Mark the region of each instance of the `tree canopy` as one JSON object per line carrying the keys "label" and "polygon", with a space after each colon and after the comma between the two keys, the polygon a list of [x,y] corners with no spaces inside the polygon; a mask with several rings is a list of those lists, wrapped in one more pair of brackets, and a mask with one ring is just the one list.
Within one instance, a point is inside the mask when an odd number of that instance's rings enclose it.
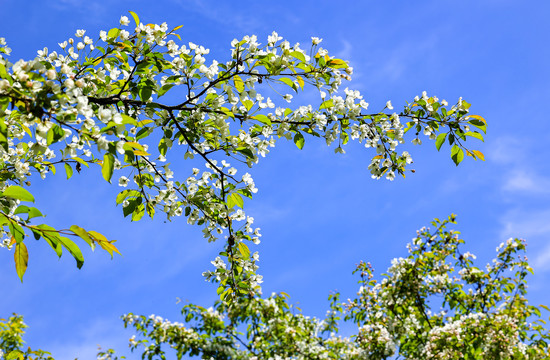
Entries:
{"label": "tree canopy", "polygon": [[[410,257],[396,260],[383,281],[377,283],[368,264],[358,266],[361,286],[356,299],[341,304],[338,294],[331,295],[330,315],[323,320],[305,317],[290,307],[284,294],[261,298],[262,276],[257,273],[258,253],[250,249],[262,236],[244,207],[258,190],[248,171],[283,138],[293,141],[299,150],[313,137],[321,138],[339,154],[351,139],[363,144],[372,157],[368,166],[373,179],[405,177],[412,162],[411,153],[397,149],[409,137],[413,144],[422,144],[422,139],[434,140],[437,150],[448,145],[452,161],[458,166],[466,156],[483,160],[484,154],[465,145],[468,138],[483,140],[487,125],[482,116],[469,114],[470,103],[460,98],[453,104],[425,92],[413,98],[398,112],[389,100],[384,108],[373,112],[359,91],[343,88],[354,72],[345,60],[332,57],[315,36],[305,50],[272,32],[263,46],[255,35],[232,41],[229,58],[220,61],[208,59],[209,49],[193,43],[183,43],[175,28],[170,30],[166,24],[145,24],[131,11],[135,27],[131,30],[129,17],[121,16],[120,26],[100,33],[98,41],[88,37],[85,30],[77,30],[75,37],[60,44],[60,52],[43,49],[35,60],[10,62],[8,44],[0,40],[0,144],[2,155],[0,214],[4,248],[14,249],[15,269],[22,281],[30,258],[25,243],[29,236],[45,240],[60,257],[64,247],[75,259],[79,269],[84,263],[82,251],[70,237],[80,239],[93,248],[98,245],[112,255],[119,252],[113,241],[101,233],[74,225],[62,230],[37,222],[43,213],[32,204],[31,182],[62,170],[69,179],[75,170],[125,187],[114,200],[133,221],[162,212],[170,219],[184,215],[188,223],[202,226],[207,241],[225,240],[210,269],[203,274],[207,280],[218,284],[219,301],[213,309],[192,305],[184,306],[185,325],[153,317],[125,316],[126,325],[133,325],[145,339],[134,340],[132,347],[145,346],[143,356],[151,359],[164,356],[160,345],[166,343],[175,348],[179,357],[187,354],[218,358],[386,358],[398,353],[407,358],[428,358],[432,356],[484,358],[511,358],[545,354],[547,336],[542,327],[528,323],[528,318],[541,312],[525,302],[525,278],[530,269],[527,262],[515,256],[524,249],[523,241],[511,240],[500,249],[495,263],[483,271],[473,266],[471,254],[458,251],[458,233],[444,229],[455,220],[435,221],[433,234],[424,228],[410,247]],[[337,337],[338,320],[353,322],[359,329],[353,337]],[[185,159],[192,164],[183,176],[175,174],[170,162]],[[303,105],[299,95],[315,91],[317,103]],[[20,324],[20,318],[13,317],[7,324]]]}

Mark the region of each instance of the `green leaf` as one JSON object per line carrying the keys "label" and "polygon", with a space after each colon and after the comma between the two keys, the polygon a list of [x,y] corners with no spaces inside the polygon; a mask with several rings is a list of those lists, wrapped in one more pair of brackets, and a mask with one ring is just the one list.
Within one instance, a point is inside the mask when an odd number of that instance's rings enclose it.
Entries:
{"label": "green leaf", "polygon": [[254,157],[254,156],[253,152],[249,149],[245,147],[240,147],[235,150],[240,153],[241,153],[247,157],[248,158],[253,159]]}
{"label": "green leaf", "polygon": [[8,130],[6,125],[3,119],[0,119],[0,144],[7,153],[8,150]]}
{"label": "green leaf", "polygon": [[229,208],[233,208],[235,206],[239,206],[237,207],[243,208],[244,202],[241,196],[237,193],[231,193],[227,198],[227,205]]}
{"label": "green leaf", "polygon": [[294,142],[299,149],[303,149],[303,148],[305,141],[305,140],[303,136],[300,132],[297,132],[294,137]]}
{"label": "green leaf", "polygon": [[71,178],[73,174],[73,170],[71,166],[69,165],[71,164],[65,163],[64,162],[64,166],[66,171],[67,179],[69,179]]}
{"label": "green leaf", "polygon": [[155,212],[155,207],[151,202],[147,202],[146,205],[145,209],[148,215],[151,219],[153,219]]}
{"label": "green leaf", "polygon": [[482,121],[477,119],[473,119],[473,120],[468,121],[468,123],[478,128],[484,132],[485,134],[487,129],[487,125],[486,123]]}
{"label": "green leaf", "polygon": [[25,233],[22,227],[16,222],[12,220],[8,224],[9,229],[11,234],[15,239],[17,244],[21,243],[25,237]]}
{"label": "green leaf", "polygon": [[261,122],[262,123],[267,125],[271,125],[271,121],[267,116],[262,114],[257,114],[259,115],[255,115],[253,118]]}
{"label": "green leaf", "polygon": [[107,34],[108,38],[112,38],[111,39],[118,37],[118,35],[120,31],[121,30],[117,28],[113,28],[109,30]]}
{"label": "green leaf", "polygon": [[451,149],[451,156],[454,162],[457,166],[461,163],[464,158],[464,153],[462,149],[457,145],[455,143]]}
{"label": "green leaf", "polygon": [[32,194],[27,190],[21,187],[16,185],[12,185],[12,186],[7,187],[4,191],[2,195],[6,197],[17,199],[23,201],[27,201],[34,202],[34,198]]}
{"label": "green leaf", "polygon": [[447,135],[447,133],[441,133],[437,136],[435,144],[438,151],[439,151],[441,147],[444,142]]}
{"label": "green leaf", "polygon": [[83,266],[84,262],[84,259],[80,249],[79,248],[73,241],[68,238],[60,236],[59,235],[59,240],[61,244],[65,247],[74,258],[76,260],[77,268],[79,269]]}
{"label": "green leaf", "polygon": [[136,197],[138,198],[133,198],[128,200],[128,205],[124,207],[123,208],[123,213],[124,217],[134,213],[135,209],[142,203],[142,198],[140,197]]}
{"label": "green leaf", "polygon": [[168,147],[167,146],[165,138],[161,138],[160,142],[159,140],[158,149],[160,154],[164,156],[166,155]]}
{"label": "green leaf", "polygon": [[102,174],[105,180],[111,183],[111,179],[113,174],[114,168],[114,156],[110,153],[106,153],[104,156],[102,167]]}
{"label": "green leaf", "polygon": [[333,101],[334,100],[330,99],[325,101],[320,105],[319,109],[325,109],[330,108],[334,106]]}
{"label": "green leaf", "polygon": [[237,244],[239,251],[243,257],[243,258],[248,259],[250,255],[250,251],[246,244],[242,242],[241,242]]}
{"label": "green leaf", "polygon": [[305,55],[302,52],[296,51],[294,51],[290,53],[290,55],[303,62],[307,62],[306,61]]}
{"label": "green leaf", "polygon": [[[62,254],[62,247],[59,241],[59,235],[58,231],[54,228],[45,224],[41,224],[36,226],[40,235],[44,238],[55,251],[59,258]],[[34,229],[32,233],[35,233],[35,238],[37,234]]]}
{"label": "green leaf", "polygon": [[30,208],[28,206],[24,205],[19,205],[15,210],[13,214],[15,215],[24,213],[28,213]]}
{"label": "green leaf", "polygon": [[7,72],[5,67],[4,65],[0,63],[0,78],[5,79],[7,79],[11,77]]}
{"label": "green leaf", "polygon": [[27,248],[25,244],[21,242],[21,243],[16,244],[14,255],[16,271],[18,275],[21,280],[22,283],[23,281],[23,275],[25,274],[28,264],[28,252]]}
{"label": "green leaf", "polygon": [[138,25],[139,27],[140,21],[138,15],[134,12],[133,11],[129,11],[129,12],[133,18],[135,22],[137,28]]}
{"label": "green leaf", "polygon": [[279,81],[280,81],[287,85],[297,92],[297,87],[292,79],[284,77],[282,78],[280,78]]}
{"label": "green leaf", "polygon": [[254,104],[251,100],[246,100],[242,101],[243,104],[247,110],[248,111],[250,111]]}
{"label": "green leaf", "polygon": [[239,93],[243,92],[245,89],[244,83],[241,78],[237,75],[236,74],[233,78],[235,88],[236,88]]}
{"label": "green leaf", "polygon": [[34,207],[30,207],[28,213],[28,219],[31,219],[37,217],[42,217],[44,216],[38,209]]}
{"label": "green leaf", "polygon": [[131,197],[141,197],[141,193],[137,190],[124,190],[118,194],[116,198],[116,202],[117,204],[121,204],[126,198]]}
{"label": "green leaf", "polygon": [[129,124],[137,127],[138,125],[138,124],[137,120],[125,114],[121,114],[123,121],[122,119],[122,124]]}
{"label": "green leaf", "polygon": [[151,97],[152,93],[152,88],[149,86],[143,86],[139,88],[139,96],[142,101],[145,102]]}
{"label": "green leaf", "polygon": [[13,350],[7,355],[6,360],[24,360],[25,356],[23,352],[19,350]]}
{"label": "green leaf", "polygon": [[61,127],[55,124],[51,127],[51,128],[47,133],[47,145],[50,145],[57,142],[62,139],[65,135],[65,133]]}
{"label": "green leaf", "polygon": [[72,157],[72,160],[74,160],[83,165],[87,167],[89,167],[88,162],[78,157]]}
{"label": "green leaf", "polygon": [[480,133],[476,132],[473,132],[469,131],[471,132],[466,132],[464,135],[473,137],[478,139],[482,141],[484,141],[484,139],[482,135]]}
{"label": "green leaf", "polygon": [[82,228],[76,225],[72,225],[70,228],[70,230],[81,238],[93,248],[93,242],[92,240],[86,231]]}
{"label": "green leaf", "polygon": [[132,221],[138,221],[144,216],[145,212],[145,207],[143,203],[140,203],[135,209],[132,214]]}

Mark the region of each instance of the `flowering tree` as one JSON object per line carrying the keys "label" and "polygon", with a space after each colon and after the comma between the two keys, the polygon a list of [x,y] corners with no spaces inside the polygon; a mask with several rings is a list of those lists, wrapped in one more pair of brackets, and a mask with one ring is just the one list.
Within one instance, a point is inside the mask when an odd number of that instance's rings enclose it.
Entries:
{"label": "flowering tree", "polygon": [[[144,318],[126,317],[154,345],[146,345],[146,357],[161,355],[160,344],[167,342],[176,347],[180,355],[187,353],[232,358],[284,354],[288,357],[339,356],[390,356],[398,351],[406,357],[426,357],[438,353],[457,323],[460,330],[453,341],[477,337],[473,328],[480,324],[492,330],[503,328],[504,318],[518,323],[506,329],[507,348],[498,348],[499,334],[475,348],[473,355],[535,353],[541,349],[525,319],[536,311],[523,301],[524,271],[513,282],[492,267],[483,275],[475,271],[468,256],[457,255],[457,238],[438,223],[435,235],[421,232],[409,258],[395,263],[385,281],[375,286],[369,266],[360,265],[362,286],[357,299],[348,301],[345,309],[333,294],[330,316],[322,322],[295,313],[280,294],[263,300],[260,296],[261,275],[257,274],[258,253],[250,250],[251,243],[259,243],[259,229],[253,227],[253,218],[244,213],[245,198],[251,198],[258,191],[250,174],[244,171],[266,156],[279,138],[291,140],[302,150],[308,137],[321,137],[340,154],[349,140],[357,140],[373,153],[368,167],[373,178],[405,176],[412,159],[408,152],[396,150],[409,132],[414,144],[422,144],[421,134],[434,141],[438,151],[447,141],[453,162],[458,165],[466,155],[483,160],[483,153],[465,147],[468,137],[482,140],[487,127],[483,117],[469,114],[470,104],[460,98],[454,105],[424,93],[396,112],[389,100],[381,111],[369,111],[369,105],[357,90],[341,89],[343,81],[349,81],[354,70],[343,60],[331,57],[315,37],[306,51],[273,33],[262,46],[255,35],[232,41],[229,59],[220,62],[208,59],[209,50],[193,43],[182,44],[177,27],[171,30],[165,25],[143,24],[133,12],[135,29],[128,32],[129,18],[122,16],[119,27],[101,33],[97,42],[78,29],[74,38],[60,44],[61,52],[43,49],[34,60],[9,62],[10,48],[0,39],[0,134],[1,170],[0,187],[2,246],[14,250],[15,269],[22,280],[30,258],[25,243],[29,235],[45,240],[60,257],[64,247],[82,267],[84,260],[78,245],[70,237],[78,237],[94,248],[97,244],[112,255],[119,250],[103,234],[74,225],[60,230],[36,221],[43,213],[29,204],[35,200],[28,188],[32,179],[49,175],[64,167],[67,179],[76,171],[91,174],[93,165],[99,167],[103,178],[124,187],[115,200],[134,222],[162,211],[170,219],[183,215],[189,223],[201,225],[207,241],[225,240],[213,269],[204,273],[206,279],[218,284],[219,301],[214,311],[191,305],[184,309],[187,323],[199,322],[191,327]],[[203,168],[191,168],[179,181],[167,160],[173,157],[202,160]],[[339,316],[359,324],[359,333],[353,338],[335,338]],[[319,93],[318,104],[291,107],[294,96],[309,90]],[[441,312],[431,313],[429,300],[436,292],[444,298]],[[501,267],[529,269],[526,262],[515,263],[511,258],[503,258]],[[462,272],[455,276],[445,261],[453,255]],[[511,256],[524,247],[520,241],[505,246]],[[289,343],[301,335],[308,352]],[[246,341],[237,334],[246,325],[248,329]],[[284,324],[273,331],[272,324]],[[494,283],[502,278],[502,288]],[[230,323],[220,318],[225,313]]]}
{"label": "flowering tree", "polygon": [[[143,316],[128,314],[123,316],[125,326],[133,326],[138,334],[130,339],[131,350],[141,353],[142,359],[164,359],[168,356],[199,356],[204,359],[383,359],[399,358],[408,359],[547,359],[550,355],[550,335],[541,318],[541,309],[549,310],[546,306],[536,307],[528,304],[526,298],[526,277],[531,270],[524,255],[525,241],[511,238],[497,247],[497,257],[483,269],[474,265],[475,255],[461,251],[460,246],[464,241],[458,237],[460,232],[446,229],[448,224],[455,224],[454,214],[446,220],[434,220],[432,229],[422,228],[408,246],[409,256],[395,260],[379,282],[375,279],[374,272],[369,264],[361,263],[357,266],[360,287],[355,297],[340,304],[340,293],[329,295],[330,308],[324,319],[304,316],[300,310],[289,304],[288,295],[282,293],[263,298],[259,296],[241,296],[232,301],[219,301],[211,308],[189,304],[182,308],[183,322],[172,322],[155,315]],[[40,350],[23,352],[21,335],[24,325],[20,317],[11,317],[8,323],[11,328],[1,323],[8,331],[0,331],[0,351],[21,355],[37,354],[45,357],[48,353]],[[342,337],[338,333],[342,322],[355,329],[352,336]],[[98,359],[118,359],[113,350],[99,351]]]}
{"label": "flowering tree", "polygon": [[[548,359],[550,335],[540,319],[540,309],[528,304],[526,298],[526,277],[532,270],[522,254],[525,250],[525,241],[512,238],[498,247],[496,259],[483,269],[474,266],[475,255],[460,250],[459,232],[445,229],[449,223],[454,224],[455,219],[453,214],[447,221],[433,220],[433,229],[423,228],[408,246],[409,254],[406,258],[393,259],[391,266],[378,282],[370,265],[361,262],[355,271],[360,274],[359,289],[355,298],[339,303],[340,293],[330,295],[330,308],[324,320],[305,316],[297,309],[289,305],[286,294],[273,294],[265,299],[258,297],[242,297],[230,304],[221,300],[209,309],[194,305],[184,305],[182,312],[185,323],[172,322],[153,315],[147,317],[130,314],[123,316],[126,326],[133,326],[141,337],[129,339],[131,348],[142,352],[142,359],[164,359],[165,348],[170,347],[176,352],[178,360],[184,355],[199,355],[205,359],[387,359],[394,358],[419,359]],[[349,337],[338,336],[341,320],[356,324],[355,334]]]}
{"label": "flowering tree", "polygon": [[[56,229],[45,224],[33,225],[30,220],[43,216],[38,209],[21,203],[34,202],[34,197],[27,189],[31,173],[35,172],[43,178],[63,167],[68,178],[92,165],[98,165],[105,180],[111,182],[116,170],[119,186],[127,187],[115,198],[126,216],[137,222],[146,214],[152,218],[158,210],[170,218],[184,215],[189,223],[204,226],[204,236],[209,242],[224,236],[226,244],[214,262],[215,269],[205,273],[206,278],[219,284],[221,297],[254,294],[262,280],[256,273],[258,255],[249,250],[250,242],[259,243],[259,229],[253,228],[253,218],[245,214],[243,197],[251,198],[257,190],[250,174],[236,175],[241,163],[251,167],[275,145],[278,138],[289,138],[302,150],[307,136],[324,138],[328,145],[336,144],[335,152],[343,153],[345,144],[351,139],[360,141],[374,152],[369,168],[373,178],[404,176],[412,159],[409,153],[396,151],[407,131],[414,132],[413,143],[420,144],[420,132],[434,141],[439,150],[446,139],[451,146],[451,158],[458,165],[466,155],[483,159],[481,152],[464,148],[467,137],[481,139],[486,126],[482,117],[467,114],[470,104],[460,98],[454,106],[425,93],[417,97],[400,112],[394,112],[390,100],[381,112],[368,112],[369,105],[358,91],[346,89],[340,94],[341,83],[351,79],[352,69],[345,61],[331,57],[319,44],[322,39],[312,38],[311,48],[306,51],[273,33],[263,47],[254,35],[233,41],[229,59],[223,62],[207,61],[208,49],[192,43],[179,45],[178,27],[168,31],[167,25],[145,25],[132,13],[136,26],[133,32],[125,30],[130,21],[124,15],[120,21],[121,27],[101,32],[99,41],[92,40],[83,29],[76,32],[76,38],[61,43],[61,52],[41,50],[35,60],[10,63],[6,57],[10,50],[2,39],[0,49],[0,145],[2,156],[1,200],[0,217],[4,248],[14,247],[16,271],[22,279],[29,257],[24,241],[29,233],[48,242],[58,255],[66,248],[81,267],[84,261],[80,249],[67,235],[79,237],[93,247],[98,244],[112,255],[118,249],[102,234],[73,225],[66,229]],[[204,169],[193,168],[190,176],[181,181],[173,180],[174,172],[166,161],[169,156],[203,159]],[[282,99],[285,104],[291,103],[294,96],[285,92],[299,93],[309,88],[319,91],[319,104],[294,108],[278,106],[265,92]]]}

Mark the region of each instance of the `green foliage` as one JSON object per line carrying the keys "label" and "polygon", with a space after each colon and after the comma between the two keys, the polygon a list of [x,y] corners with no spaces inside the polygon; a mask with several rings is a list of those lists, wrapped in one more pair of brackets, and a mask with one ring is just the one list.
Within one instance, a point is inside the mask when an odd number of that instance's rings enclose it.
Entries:
{"label": "green foliage", "polygon": [[0,358],[8,360],[53,360],[49,352],[41,350],[33,350],[29,347],[25,350],[23,350],[23,346],[24,342],[22,338],[28,325],[23,322],[23,317],[19,315],[14,315],[7,319],[0,319]]}

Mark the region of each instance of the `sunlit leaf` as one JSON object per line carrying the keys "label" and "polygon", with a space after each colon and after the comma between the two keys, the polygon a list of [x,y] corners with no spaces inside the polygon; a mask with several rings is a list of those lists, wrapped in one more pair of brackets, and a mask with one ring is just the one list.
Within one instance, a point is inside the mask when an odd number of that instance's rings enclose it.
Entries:
{"label": "sunlit leaf", "polygon": [[305,83],[302,77],[301,76],[297,76],[296,78],[299,85],[302,90],[303,90]]}
{"label": "sunlit leaf", "polygon": [[65,247],[74,258],[76,260],[77,268],[81,268],[82,267],[84,263],[84,259],[80,249],[79,248],[73,241],[68,238],[61,236],[59,236],[59,240],[61,244]]}
{"label": "sunlit leaf", "polygon": [[6,360],[23,360],[25,359],[25,355],[22,351],[18,350],[13,350],[7,355]]}
{"label": "sunlit leaf", "polygon": [[23,276],[27,270],[28,262],[28,251],[26,245],[22,242],[17,244],[16,243],[14,254],[15,263],[16,271],[22,283],[23,281]]}
{"label": "sunlit leaf", "polygon": [[441,133],[437,136],[435,144],[438,151],[439,151],[441,147],[444,142],[447,135],[447,133]]}
{"label": "sunlit leaf", "polygon": [[71,166],[69,165],[71,164],[65,163],[64,162],[64,166],[66,171],[67,179],[69,179],[71,178],[73,174],[73,170]]}
{"label": "sunlit leaf", "polygon": [[336,69],[343,68],[347,68],[348,66],[348,64],[344,61],[340,59],[332,59],[328,61],[327,61],[326,65],[332,68],[338,68]]}
{"label": "sunlit leaf", "polygon": [[303,62],[307,62],[306,61],[305,55],[302,52],[296,51],[294,51],[290,53],[290,55]]}
{"label": "sunlit leaf", "polygon": [[476,132],[473,132],[469,131],[471,132],[466,132],[464,135],[473,137],[478,139],[482,141],[484,141],[484,139],[482,135],[480,133]]}
{"label": "sunlit leaf", "polygon": [[482,159],[480,160],[485,161],[484,155],[481,151],[477,150],[471,150],[471,151],[475,156],[477,158]]}
{"label": "sunlit leaf", "polygon": [[303,149],[305,141],[304,136],[299,132],[297,132],[294,137],[294,142],[299,149]]}
{"label": "sunlit leaf", "polygon": [[239,206],[237,207],[243,208],[244,202],[241,196],[237,193],[231,193],[227,198],[227,205],[229,208],[233,208],[235,206]]}
{"label": "sunlit leaf", "polygon": [[238,246],[239,251],[243,257],[243,258],[248,259],[250,255],[250,251],[248,247],[245,243],[241,242],[239,242],[237,246]]}
{"label": "sunlit leaf", "polygon": [[138,15],[134,12],[133,11],[129,11],[129,12],[133,18],[137,28],[138,25],[139,27],[140,21]]}
{"label": "sunlit leaf", "polygon": [[72,231],[81,238],[87,243],[91,246],[93,245],[93,241],[92,240],[86,231],[82,228],[76,225],[72,225],[70,228],[71,232]]}
{"label": "sunlit leaf", "polygon": [[110,153],[106,153],[103,158],[102,171],[103,178],[110,183],[113,174],[114,168],[114,156]]}
{"label": "sunlit leaf", "polygon": [[464,153],[462,149],[457,145],[455,143],[451,149],[451,157],[455,164],[458,166],[462,161],[464,157]]}
{"label": "sunlit leaf", "polygon": [[331,99],[324,101],[320,106],[319,108],[321,109],[325,109],[330,108],[334,106],[333,100]]}
{"label": "sunlit leaf", "polygon": [[21,187],[16,185],[13,185],[6,188],[3,193],[2,196],[16,199],[23,201],[25,201],[34,202],[34,198],[32,194],[27,190]]}
{"label": "sunlit leaf", "polygon": [[237,75],[234,75],[233,77],[234,85],[238,92],[240,93],[244,91],[245,89],[244,83],[241,78]]}

